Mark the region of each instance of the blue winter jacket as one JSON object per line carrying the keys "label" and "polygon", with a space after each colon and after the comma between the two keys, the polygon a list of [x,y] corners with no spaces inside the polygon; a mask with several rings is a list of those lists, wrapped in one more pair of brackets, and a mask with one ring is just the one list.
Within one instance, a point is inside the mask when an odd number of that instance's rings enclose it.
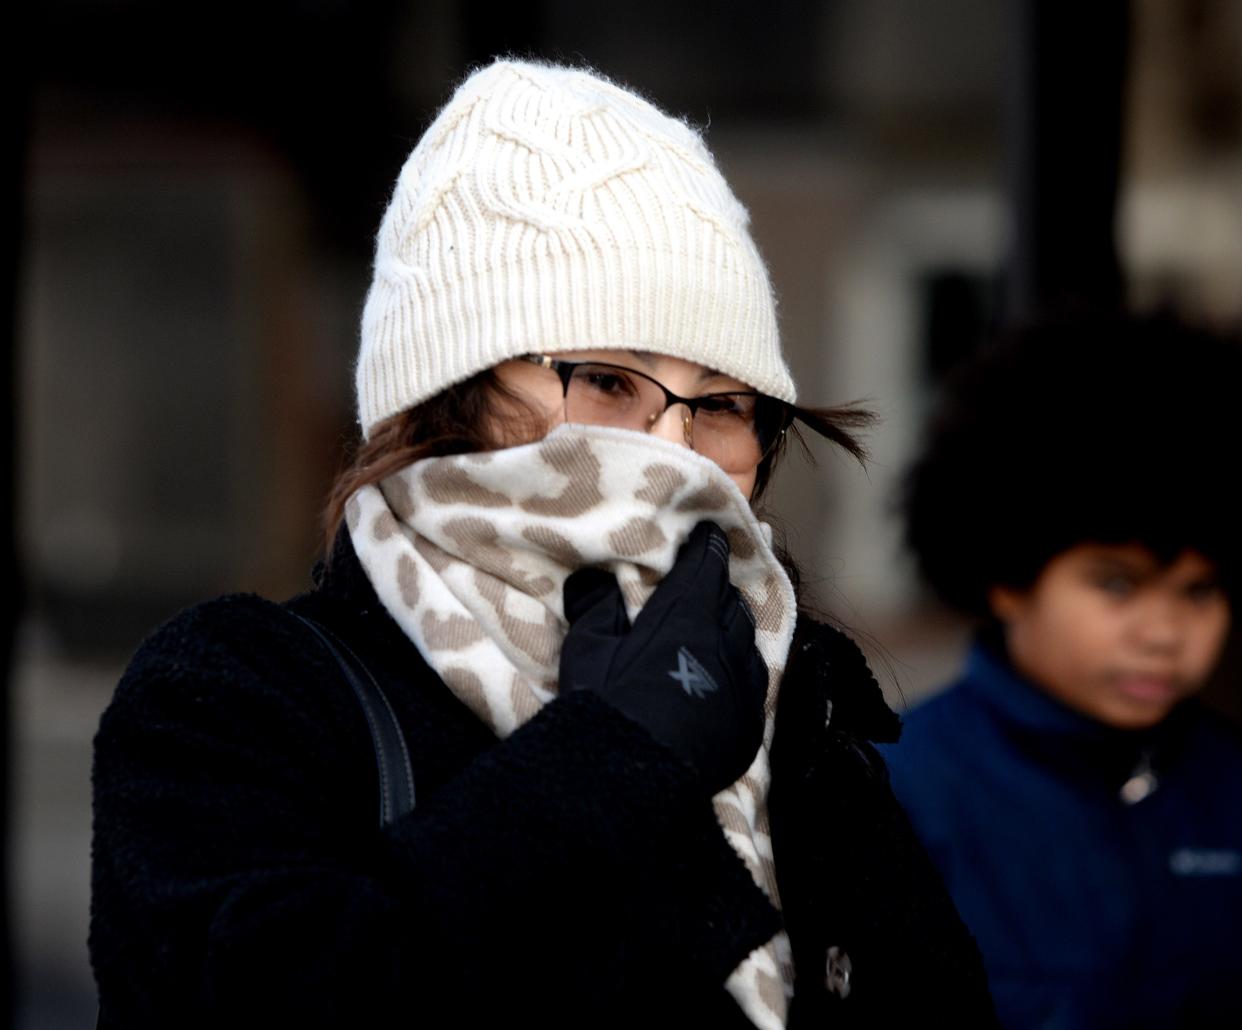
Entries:
{"label": "blue winter jacket", "polygon": [[1152,732],[1113,731],[1059,704],[1022,678],[995,652],[976,644],[959,683],[908,713],[900,743],[883,747],[895,789],[982,950],[997,1008],[1005,1026],[1054,1028],[1242,1026],[1242,735],[1194,702],[1184,703]]}

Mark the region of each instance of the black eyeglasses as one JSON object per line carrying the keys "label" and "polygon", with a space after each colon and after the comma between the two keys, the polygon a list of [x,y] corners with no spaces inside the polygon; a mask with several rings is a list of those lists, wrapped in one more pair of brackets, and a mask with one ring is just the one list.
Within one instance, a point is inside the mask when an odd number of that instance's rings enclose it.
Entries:
{"label": "black eyeglasses", "polygon": [[686,441],[696,452],[714,461],[727,473],[743,473],[755,468],[773,451],[797,413],[792,405],[753,390],[715,392],[694,397],[681,397],[647,374],[624,366],[601,362],[560,360],[547,355],[528,354],[519,359],[555,371],[562,383],[565,421],[624,428],[647,432],[672,405],[685,406],[682,425]]}

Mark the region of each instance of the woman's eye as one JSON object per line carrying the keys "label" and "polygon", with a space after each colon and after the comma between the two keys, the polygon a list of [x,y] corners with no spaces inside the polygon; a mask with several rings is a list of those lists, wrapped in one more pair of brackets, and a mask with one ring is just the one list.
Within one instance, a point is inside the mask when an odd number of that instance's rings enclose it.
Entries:
{"label": "woman's eye", "polygon": [[584,370],[582,374],[577,377],[579,381],[595,392],[610,395],[629,395],[635,392],[635,387],[633,381],[622,373],[604,370]]}
{"label": "woman's eye", "polygon": [[736,395],[723,394],[709,396],[699,399],[698,410],[708,415],[715,416],[729,416],[749,420],[753,419],[754,413],[754,407],[753,398],[747,395]]}

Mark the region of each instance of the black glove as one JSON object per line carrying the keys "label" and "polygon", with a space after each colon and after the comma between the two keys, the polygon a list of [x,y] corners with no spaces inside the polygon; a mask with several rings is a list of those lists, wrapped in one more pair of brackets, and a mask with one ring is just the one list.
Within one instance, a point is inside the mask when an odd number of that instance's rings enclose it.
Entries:
{"label": "black glove", "polygon": [[565,581],[563,606],[570,625],[560,657],[561,690],[593,690],[695,768],[711,795],[737,780],[748,769],[762,741],[768,671],[754,644],[754,624],[737,590],[728,582],[728,539],[716,524],[706,520],[695,527],[672,567],[630,627],[621,591],[613,575],[598,568],[579,569]]}

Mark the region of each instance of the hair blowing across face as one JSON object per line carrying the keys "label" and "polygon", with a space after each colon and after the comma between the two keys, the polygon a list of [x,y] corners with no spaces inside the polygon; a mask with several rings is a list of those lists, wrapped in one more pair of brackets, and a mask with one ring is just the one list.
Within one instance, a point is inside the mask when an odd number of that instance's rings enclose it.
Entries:
{"label": "hair blowing across face", "polygon": [[925,579],[946,602],[968,613],[986,616],[989,586],[1028,587],[1052,557],[1081,542],[1140,543],[1170,562],[1185,550],[1195,550],[1216,563],[1227,590],[1233,594],[1238,570],[1238,529],[1242,513],[1232,481],[1242,437],[1242,353],[1237,342],[1191,326],[1169,314],[1141,315],[1093,313],[1064,316],[1032,325],[994,344],[950,377],[920,452],[906,476],[900,500],[907,542]]}

